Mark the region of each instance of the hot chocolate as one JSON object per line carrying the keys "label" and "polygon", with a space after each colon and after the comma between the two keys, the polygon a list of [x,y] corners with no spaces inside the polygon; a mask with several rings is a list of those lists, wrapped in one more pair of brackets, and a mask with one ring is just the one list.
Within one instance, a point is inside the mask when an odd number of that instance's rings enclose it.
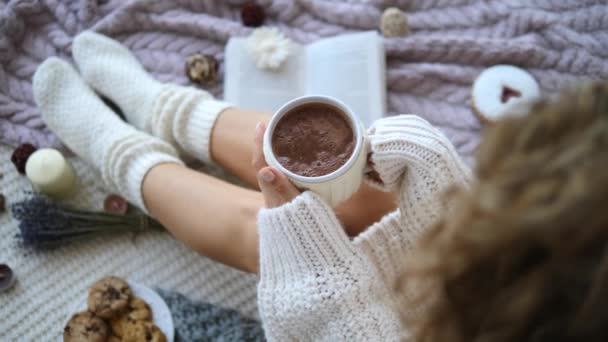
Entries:
{"label": "hot chocolate", "polygon": [[310,103],[292,109],[281,118],[274,130],[272,137],[272,148],[277,161],[285,168],[298,175],[309,177],[316,177],[328,174],[338,169],[348,161],[352,154],[355,147],[355,139],[352,128],[343,112],[333,106],[317,103]]}

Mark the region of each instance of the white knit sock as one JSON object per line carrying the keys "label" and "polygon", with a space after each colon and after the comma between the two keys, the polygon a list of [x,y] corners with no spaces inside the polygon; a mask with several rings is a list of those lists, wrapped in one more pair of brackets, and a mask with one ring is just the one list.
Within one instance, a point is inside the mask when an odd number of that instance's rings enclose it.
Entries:
{"label": "white knit sock", "polygon": [[176,156],[176,151],[166,142],[138,131],[124,122],[109,109],[84,82],[70,65],[60,59],[52,57],[40,65],[33,78],[34,99],[40,108],[44,120],[50,129],[54,131],[73,152],[100,171],[103,180],[112,190],[122,194],[127,200],[146,211],[141,191],[142,183],[147,172],[156,165],[163,163],[182,163]]}
{"label": "white knit sock", "polygon": [[83,77],[90,86],[113,101],[122,109],[128,121],[138,128],[171,143],[187,154],[205,162],[211,162],[209,149],[211,133],[217,117],[230,104],[215,100],[209,93],[195,88],[160,83],[149,75],[130,51],[119,43],[107,37],[91,32],[84,32],[77,36],[72,47],[74,58]]}

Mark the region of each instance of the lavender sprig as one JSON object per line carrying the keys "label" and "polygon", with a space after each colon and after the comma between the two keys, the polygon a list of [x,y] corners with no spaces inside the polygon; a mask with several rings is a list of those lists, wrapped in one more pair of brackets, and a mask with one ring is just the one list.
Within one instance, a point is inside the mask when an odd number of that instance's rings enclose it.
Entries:
{"label": "lavender sprig", "polygon": [[163,229],[159,223],[141,213],[122,215],[116,215],[99,212],[91,212],[60,205],[44,197],[36,196],[14,204],[11,208],[13,217],[19,221],[19,237],[23,246],[28,248],[41,249],[53,248],[72,241],[84,239],[101,234],[134,231],[142,231],[148,229]]}

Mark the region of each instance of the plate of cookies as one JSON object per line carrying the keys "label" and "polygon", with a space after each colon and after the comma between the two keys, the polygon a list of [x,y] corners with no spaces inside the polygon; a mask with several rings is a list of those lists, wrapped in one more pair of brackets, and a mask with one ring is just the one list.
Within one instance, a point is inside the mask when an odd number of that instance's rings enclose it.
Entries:
{"label": "plate of cookies", "polygon": [[110,342],[128,341],[139,342],[174,342],[174,331],[173,320],[168,307],[162,298],[153,290],[143,285],[116,277],[111,276],[100,279],[88,289],[88,293],[78,302],[72,315],[68,319],[64,327],[63,338],[64,342],[73,341]]}

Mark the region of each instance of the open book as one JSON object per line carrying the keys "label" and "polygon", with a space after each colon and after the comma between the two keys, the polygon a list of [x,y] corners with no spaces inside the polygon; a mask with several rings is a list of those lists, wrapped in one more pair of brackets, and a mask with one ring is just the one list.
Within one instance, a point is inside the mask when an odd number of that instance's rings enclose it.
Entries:
{"label": "open book", "polygon": [[244,108],[272,112],[291,99],[304,95],[324,95],[334,97],[348,105],[362,121],[367,126],[384,115],[386,102],[385,59],[382,41],[376,32],[365,32],[338,36],[320,40],[307,46],[295,45],[291,54],[278,71],[259,70],[246,49],[246,38],[233,38],[227,43],[225,61],[225,100]]}

